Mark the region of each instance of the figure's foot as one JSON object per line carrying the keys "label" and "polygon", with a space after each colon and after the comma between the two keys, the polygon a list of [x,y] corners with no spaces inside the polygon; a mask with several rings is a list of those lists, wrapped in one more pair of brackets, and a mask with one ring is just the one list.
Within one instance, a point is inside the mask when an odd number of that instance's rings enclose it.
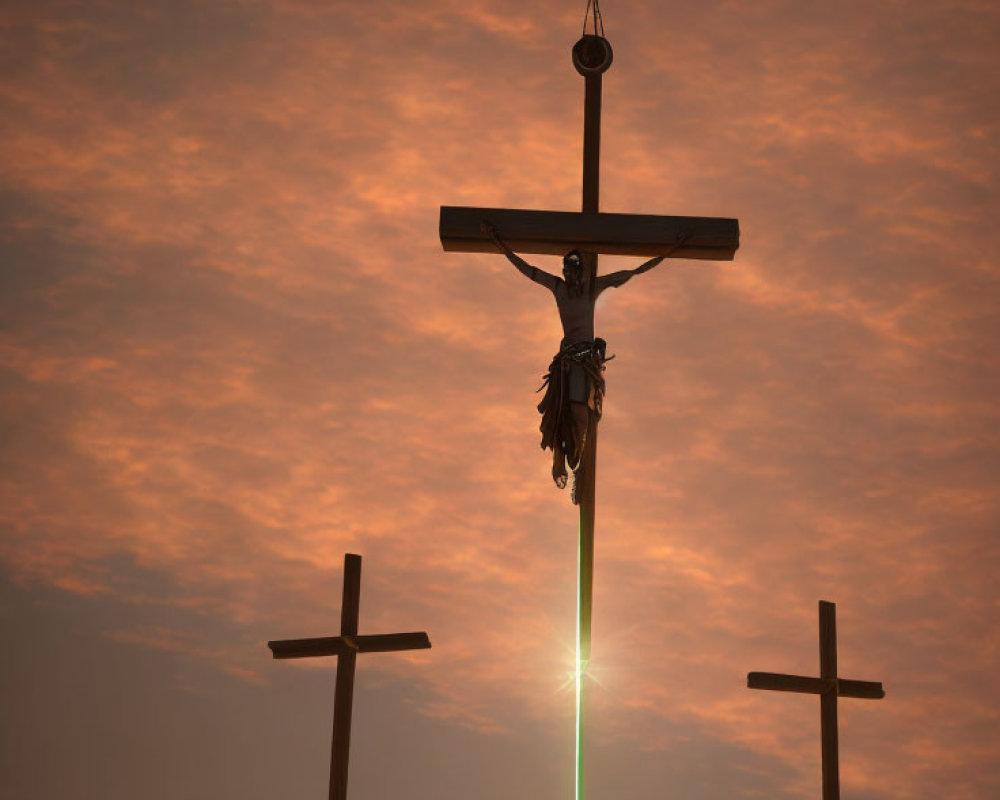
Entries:
{"label": "figure's foot", "polygon": [[556,485],[560,490],[565,488],[567,481],[566,459],[564,454],[560,448],[556,447],[553,451],[552,476]]}

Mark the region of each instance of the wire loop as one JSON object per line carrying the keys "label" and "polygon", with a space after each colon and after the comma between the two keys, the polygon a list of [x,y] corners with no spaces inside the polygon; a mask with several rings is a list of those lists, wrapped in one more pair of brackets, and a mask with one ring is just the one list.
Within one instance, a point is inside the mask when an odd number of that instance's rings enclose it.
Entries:
{"label": "wire loop", "polygon": [[604,37],[604,33],[603,18],[599,6],[599,0],[588,0],[583,25],[583,35],[587,35],[587,24],[588,18],[593,17],[593,35],[596,36]]}

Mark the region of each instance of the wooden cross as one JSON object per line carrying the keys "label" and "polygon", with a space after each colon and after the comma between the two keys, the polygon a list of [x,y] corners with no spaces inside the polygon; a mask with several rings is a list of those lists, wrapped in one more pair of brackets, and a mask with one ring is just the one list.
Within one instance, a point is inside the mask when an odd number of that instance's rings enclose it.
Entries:
{"label": "wooden cross", "polygon": [[839,758],[837,704],[837,697],[847,697],[869,699],[882,699],[885,695],[881,682],[876,682],[842,679],[837,676],[837,653],[835,603],[819,601],[820,677],[816,678],[761,672],[748,673],[747,682],[748,688],[816,694],[820,695],[821,713],[822,776],[822,800],[839,800]]}
{"label": "wooden cross", "polygon": [[329,793],[330,800],[346,800],[354,678],[357,653],[384,652],[431,648],[427,632],[419,632],[373,635],[358,635],[359,606],[361,575],[361,555],[345,554],[340,636],[273,641],[267,643],[275,659],[284,659],[329,656],[337,656],[338,660],[336,679]]}
{"label": "wooden cross", "polygon": [[[586,34],[572,47],[573,66],[585,78],[582,200],[581,213],[571,212],[441,206],[438,232],[445,251],[497,253],[497,247],[481,225],[485,219],[492,223],[512,250],[537,254],[563,254],[575,248],[583,252],[584,267],[590,272],[591,287],[596,279],[599,253],[638,256],[654,256],[666,253],[675,258],[732,260],[739,245],[739,227],[737,219],[599,213],[599,205],[602,75],[611,65],[613,55],[610,43],[598,33],[599,13],[594,9],[594,35]],[[584,485],[577,488],[580,499],[580,638],[584,661],[589,661],[592,597],[597,427],[593,414],[582,458]]]}
{"label": "wooden cross", "polygon": [[[613,60],[612,47],[604,35],[596,0],[588,6],[588,17],[593,8],[594,34],[586,34],[587,16],[583,36],[572,48],[573,65],[585,80],[582,196],[581,213],[441,206],[438,232],[445,251],[497,253],[496,246],[481,224],[488,220],[513,250],[529,253],[557,254],[576,249],[582,251],[584,268],[589,272],[590,286],[595,287],[599,253],[645,256],[668,255],[672,257],[731,260],[739,244],[738,220],[599,213],[600,151],[602,76]],[[591,413],[581,460],[581,480],[575,487],[580,509],[578,558],[579,564],[577,639],[578,645],[577,684],[577,741],[582,737],[583,715],[581,676],[590,660],[591,644],[597,436],[597,417]],[[577,747],[577,799],[582,798],[582,764]]]}

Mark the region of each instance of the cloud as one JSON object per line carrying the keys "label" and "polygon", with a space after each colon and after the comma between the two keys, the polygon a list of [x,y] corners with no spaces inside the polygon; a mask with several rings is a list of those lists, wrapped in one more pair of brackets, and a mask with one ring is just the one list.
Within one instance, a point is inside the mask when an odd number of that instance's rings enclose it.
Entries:
{"label": "cloud", "polygon": [[[435,238],[438,204],[574,209],[578,206],[582,82],[568,64],[574,21],[562,6],[344,4],[148,4],[75,10],[58,3],[16,7],[5,36],[4,188],[0,396],[5,416],[0,553],[5,572],[27,586],[51,585],[127,607],[113,641],[182,654],[261,678],[260,640],[335,631],[342,553],[364,554],[363,630],[429,630],[432,652],[373,659],[372,674],[414,683],[422,714],[485,735],[566,725],[571,709],[561,687],[572,668],[576,518],[567,498],[552,490],[538,440],[534,392],[560,333],[551,300],[497,257],[441,253]],[[607,747],[690,754],[678,770],[732,757],[748,775],[774,774],[769,795],[802,796],[816,788],[815,708],[802,698],[758,697],[741,683],[749,669],[814,673],[816,599],[839,602],[844,674],[885,681],[889,697],[873,709],[844,710],[845,782],[874,798],[983,797],[1000,780],[990,755],[996,720],[980,693],[993,667],[997,447],[994,238],[997,115],[990,5],[815,9],[779,3],[620,8],[614,15],[615,66],[605,79],[603,208],[616,211],[739,216],[744,240],[734,263],[669,263],[601,300],[598,323],[613,352],[600,461],[593,703]],[[221,644],[143,609],[178,609],[232,625]]]}

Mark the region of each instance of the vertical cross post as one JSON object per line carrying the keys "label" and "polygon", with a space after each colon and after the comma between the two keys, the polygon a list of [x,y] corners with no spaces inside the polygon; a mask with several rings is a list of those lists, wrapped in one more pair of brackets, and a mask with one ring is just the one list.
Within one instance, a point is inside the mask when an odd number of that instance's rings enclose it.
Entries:
{"label": "vertical cross post", "polygon": [[602,72],[585,74],[585,92],[582,199],[582,213],[599,213],[600,161],[601,116],[602,94]]}
{"label": "vertical cross post", "polygon": [[833,688],[820,694],[821,715],[822,791],[823,800],[839,800],[840,793],[839,786],[838,708],[837,701],[838,694],[836,690],[837,670],[836,611],[835,604],[827,601],[819,601],[819,626],[820,678],[833,682]]}
{"label": "vertical cross post", "polygon": [[[576,761],[576,800],[582,800],[584,780],[583,759],[584,695],[582,683],[591,656],[591,628],[593,597],[593,583],[597,437],[598,421],[591,411],[584,453],[582,453],[583,485],[575,487],[579,497],[578,632],[577,677],[577,715],[576,746],[578,753]],[[600,153],[602,74],[585,74],[585,95],[582,196],[582,213],[599,213]],[[598,253],[585,251],[582,264],[589,274],[589,286],[595,287],[598,265]]]}
{"label": "vertical cross post", "polygon": [[[590,414],[584,452],[581,457],[583,485],[576,487],[579,504],[577,658],[576,670],[577,722],[576,729],[576,800],[582,800],[584,781],[582,750],[583,745],[584,703],[583,680],[591,656],[591,631],[593,595],[594,534],[596,510],[596,465],[598,420],[593,410]],[[572,54],[574,66],[585,79],[582,191],[582,214],[598,214],[600,209],[600,150],[602,87],[603,73],[610,67],[613,55],[610,43],[603,37],[596,34],[596,14],[595,8],[595,34],[583,36],[574,46]],[[583,266],[588,273],[590,290],[595,291],[598,266],[598,253],[586,250],[583,254]]]}
{"label": "vertical cross post", "polygon": [[[585,79],[582,198],[582,214],[599,214],[600,184],[600,157],[602,78],[611,61],[611,46],[602,36],[585,36],[573,47],[573,64]],[[592,412],[583,457],[583,486],[577,486],[577,492],[580,499],[579,592],[578,636],[579,640],[581,668],[590,660],[594,543],[597,436],[598,423]],[[599,254],[595,252],[584,252],[584,266],[589,272],[591,289],[595,288]]]}
{"label": "vertical cross post", "polygon": [[[353,705],[353,693],[356,662],[356,651],[352,649],[339,658],[338,662],[335,689],[333,732],[332,738],[329,795],[330,800],[346,800],[349,762],[350,735]],[[341,637],[356,636],[358,632],[361,576],[361,555],[345,554],[341,616]]]}

